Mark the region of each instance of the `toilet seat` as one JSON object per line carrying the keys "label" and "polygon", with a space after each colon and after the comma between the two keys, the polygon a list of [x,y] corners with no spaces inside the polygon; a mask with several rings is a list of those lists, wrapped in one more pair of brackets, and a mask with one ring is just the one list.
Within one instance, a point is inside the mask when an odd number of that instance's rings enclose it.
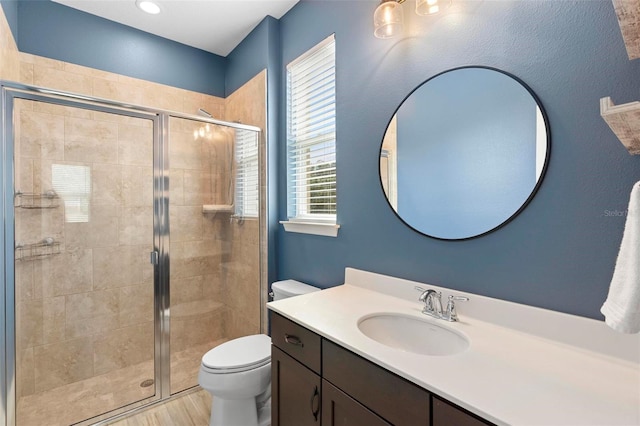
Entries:
{"label": "toilet seat", "polygon": [[248,371],[269,364],[271,359],[271,340],[269,336],[261,334],[238,338],[224,343],[208,351],[202,358],[202,368],[208,372],[215,374],[221,374]]}

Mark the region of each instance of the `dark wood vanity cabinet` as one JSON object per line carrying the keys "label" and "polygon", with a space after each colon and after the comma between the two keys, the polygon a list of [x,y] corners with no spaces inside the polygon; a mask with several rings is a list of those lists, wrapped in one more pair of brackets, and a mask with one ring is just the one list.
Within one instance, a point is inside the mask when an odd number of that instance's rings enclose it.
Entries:
{"label": "dark wood vanity cabinet", "polygon": [[310,425],[333,426],[485,426],[490,424],[426,391],[418,386],[289,320],[271,312],[272,336],[272,426],[305,426]]}

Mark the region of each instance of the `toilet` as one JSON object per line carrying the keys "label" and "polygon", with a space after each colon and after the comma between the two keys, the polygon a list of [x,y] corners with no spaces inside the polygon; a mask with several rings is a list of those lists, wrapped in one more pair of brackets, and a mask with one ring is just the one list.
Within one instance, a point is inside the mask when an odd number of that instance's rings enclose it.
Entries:
{"label": "toilet", "polygon": [[[224,343],[208,351],[202,358],[198,379],[199,385],[213,396],[210,426],[269,426],[271,421],[271,338],[264,334],[258,334],[238,338]],[[293,280],[273,282],[272,287],[274,301],[321,290],[315,287]]]}

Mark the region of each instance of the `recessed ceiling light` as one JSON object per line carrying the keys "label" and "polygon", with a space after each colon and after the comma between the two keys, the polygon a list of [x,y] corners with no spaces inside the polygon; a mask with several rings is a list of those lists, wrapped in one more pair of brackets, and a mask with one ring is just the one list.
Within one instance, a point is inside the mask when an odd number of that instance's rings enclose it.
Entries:
{"label": "recessed ceiling light", "polygon": [[136,2],[136,6],[143,11],[150,14],[159,14],[161,10],[158,4],[150,0],[137,0]]}

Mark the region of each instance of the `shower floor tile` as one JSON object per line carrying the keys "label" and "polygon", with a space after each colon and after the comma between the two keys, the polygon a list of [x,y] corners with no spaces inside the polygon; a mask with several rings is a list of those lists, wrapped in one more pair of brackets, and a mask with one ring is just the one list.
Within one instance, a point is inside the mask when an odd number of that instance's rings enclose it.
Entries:
{"label": "shower floor tile", "polygon": [[[19,398],[17,406],[17,426],[67,426],[135,402],[141,401],[140,405],[154,397],[154,386],[140,387],[141,381],[154,378],[154,366],[152,360],[84,380],[59,387],[48,391]],[[197,377],[202,355],[215,346],[223,343],[226,339],[216,341],[196,346],[174,354],[171,361],[172,373],[172,382],[171,389],[173,393],[197,386]],[[137,425],[189,426],[199,424],[208,425],[209,408],[201,407],[196,414],[189,412],[194,421],[200,421],[204,415],[206,421],[202,423],[182,423],[187,421],[181,404],[174,403],[178,398],[162,405],[148,410],[156,420],[132,424]],[[201,405],[209,399],[190,395],[184,395]],[[182,416],[182,421],[178,423],[167,423],[167,413],[174,418]],[[121,420],[119,426],[130,426]],[[157,423],[164,418],[165,423]]]}

